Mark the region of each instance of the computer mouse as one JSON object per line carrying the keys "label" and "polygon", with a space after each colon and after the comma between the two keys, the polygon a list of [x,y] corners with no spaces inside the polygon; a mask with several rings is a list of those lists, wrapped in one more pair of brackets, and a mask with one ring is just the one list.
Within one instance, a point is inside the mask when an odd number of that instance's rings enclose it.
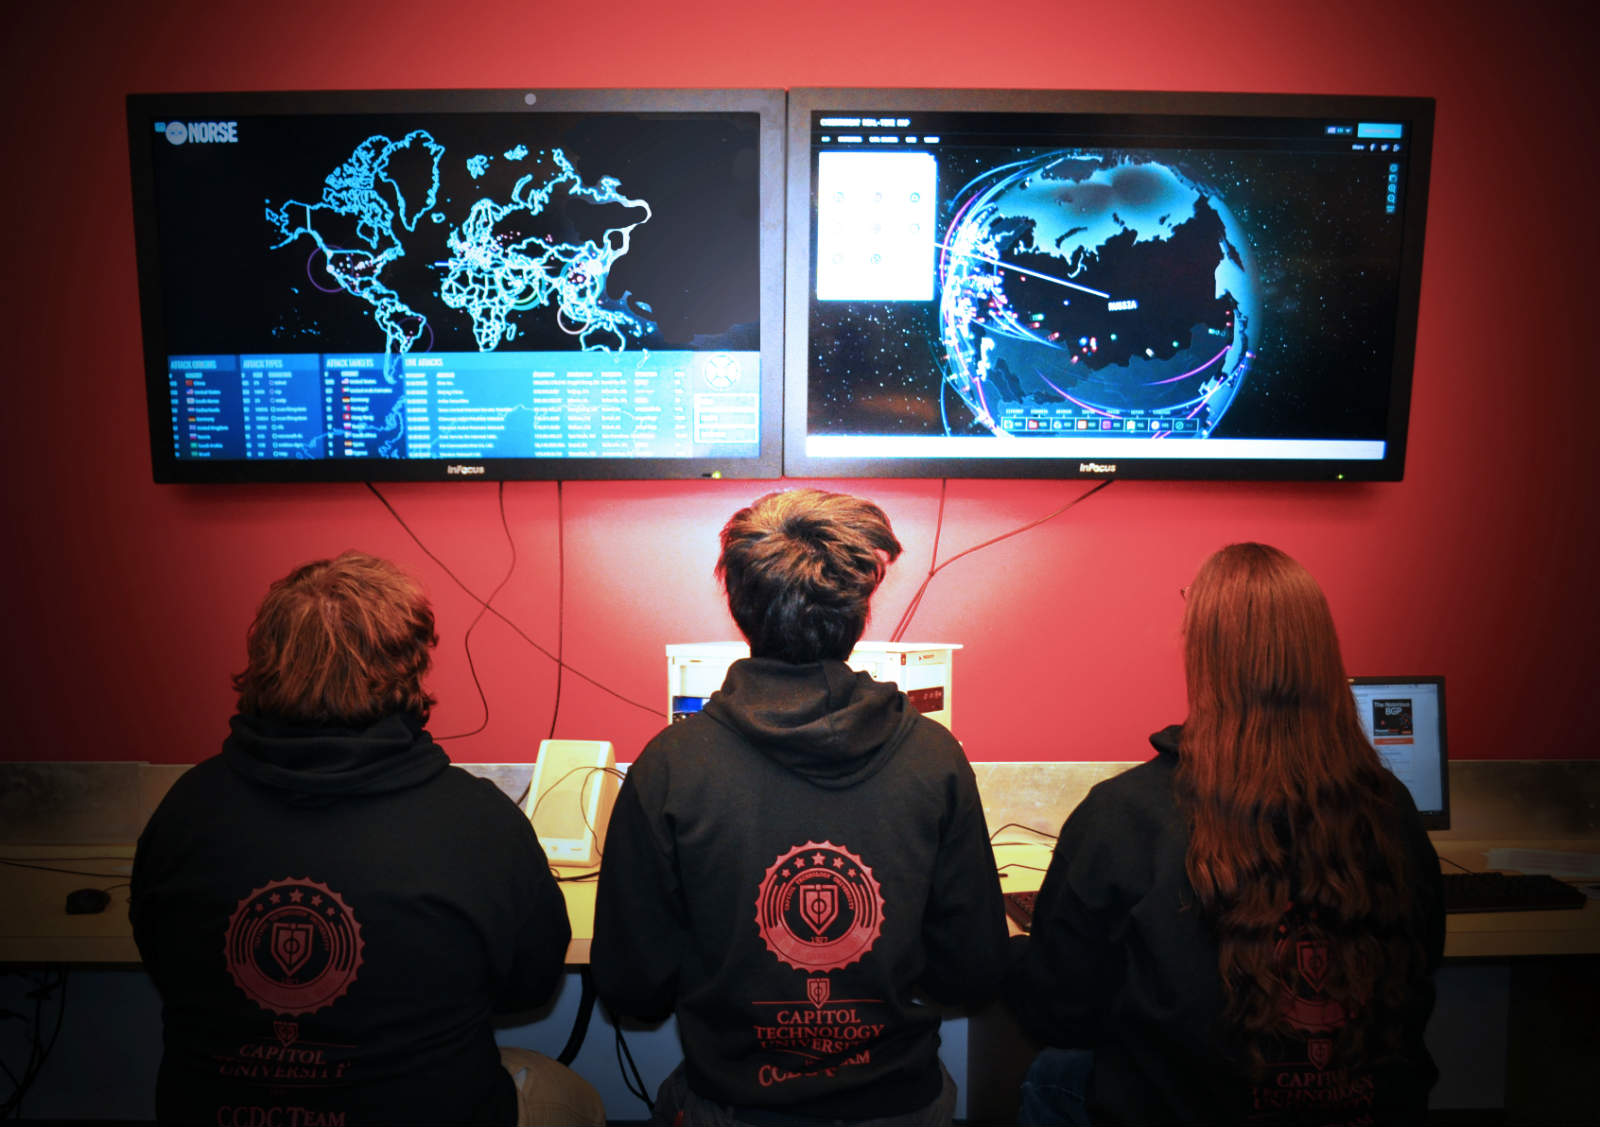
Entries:
{"label": "computer mouse", "polygon": [[110,902],[110,894],[102,889],[94,888],[80,888],[70,892],[66,898],[65,911],[69,914],[92,914],[104,911]]}

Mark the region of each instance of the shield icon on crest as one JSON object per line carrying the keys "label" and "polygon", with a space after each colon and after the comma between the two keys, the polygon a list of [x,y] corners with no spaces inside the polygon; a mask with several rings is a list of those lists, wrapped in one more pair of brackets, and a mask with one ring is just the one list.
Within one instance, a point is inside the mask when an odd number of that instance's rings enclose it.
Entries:
{"label": "shield icon on crest", "polygon": [[831,884],[812,884],[802,888],[800,898],[800,915],[815,934],[820,935],[836,919],[838,912],[838,888]]}
{"label": "shield icon on crest", "polygon": [[1302,978],[1316,991],[1321,992],[1328,967],[1328,957],[1327,944],[1322,941],[1302,941],[1297,944],[1297,968]]}
{"label": "shield icon on crest", "polygon": [[807,996],[811,1003],[820,1010],[829,999],[831,992],[830,980],[824,976],[807,978]]}
{"label": "shield icon on crest", "polygon": [[1308,1057],[1319,1071],[1325,1069],[1332,1055],[1332,1042],[1325,1038],[1317,1038],[1308,1041],[1307,1046]]}
{"label": "shield icon on crest", "polygon": [[271,936],[271,949],[273,956],[282,968],[286,976],[292,976],[309,960],[312,949],[312,927],[307,923],[278,922],[273,924]]}
{"label": "shield icon on crest", "polygon": [[273,1024],[274,1032],[279,1042],[286,1047],[293,1045],[298,1038],[298,1023],[293,1021],[274,1020]]}

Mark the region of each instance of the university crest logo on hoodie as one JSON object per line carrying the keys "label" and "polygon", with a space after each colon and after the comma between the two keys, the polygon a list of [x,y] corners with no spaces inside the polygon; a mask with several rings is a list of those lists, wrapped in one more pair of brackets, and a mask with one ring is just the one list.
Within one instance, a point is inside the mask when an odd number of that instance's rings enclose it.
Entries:
{"label": "university crest logo on hoodie", "polygon": [[884,901],[879,883],[868,866],[849,849],[827,842],[808,841],[781,854],[767,871],[758,891],[756,922],[765,945],[780,960],[800,971],[821,972],[841,969],[865,957],[880,936],[884,912]]}

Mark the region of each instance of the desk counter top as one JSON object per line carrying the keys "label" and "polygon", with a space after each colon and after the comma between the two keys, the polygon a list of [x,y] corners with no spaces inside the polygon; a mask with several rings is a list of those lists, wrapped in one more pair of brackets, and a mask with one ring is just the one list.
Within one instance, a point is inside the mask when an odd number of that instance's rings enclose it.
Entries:
{"label": "desk counter top", "polygon": [[[0,963],[137,964],[140,960],[128,920],[129,890],[127,883],[134,852],[133,844],[80,846],[0,846],[0,856],[8,861],[43,866],[53,870],[78,870],[74,874],[0,863]],[[574,933],[565,958],[569,965],[588,964],[592,936],[596,881],[592,880],[562,881],[562,890]],[[68,892],[85,887],[108,889],[112,898],[104,912],[69,916],[64,909]],[[562,875],[579,875],[585,870],[561,870]]]}
{"label": "desk counter top", "polygon": [[[1538,910],[1513,912],[1461,913],[1447,915],[1446,958],[1496,958],[1600,953],[1600,902],[1589,900],[1581,910]],[[1600,852],[1600,842],[1592,840],[1461,840],[1441,839],[1434,842],[1446,873],[1458,866],[1471,871],[1485,871],[1490,850],[1509,848],[1541,851],[1591,853]]]}
{"label": "desk counter top", "polygon": [[[1600,954],[1600,902],[1591,900],[1580,910],[1543,910],[1483,913],[1455,913],[1447,915],[1445,958],[1508,958],[1555,955]],[[1039,888],[1052,853],[1050,843],[1009,836],[995,842],[996,861],[1003,873],[1002,886],[1006,891],[1033,891]],[[1447,871],[1453,867],[1449,861],[1476,872],[1485,869],[1488,851],[1499,847],[1567,852],[1600,852],[1600,841],[1555,840],[1479,841],[1440,840],[1435,843]]]}
{"label": "desk counter top", "polygon": [[[128,920],[128,877],[134,850],[133,844],[81,846],[4,846],[0,856],[12,861],[80,872],[67,874],[0,863],[0,963],[132,964],[140,961]],[[1600,954],[1600,903],[1591,901],[1581,909],[1448,915],[1446,958],[1508,958],[1549,955]],[[1049,842],[1008,838],[994,843],[1005,891],[1038,890],[1052,854]],[[563,881],[561,886],[574,933],[565,958],[569,966],[588,963],[593,927],[596,881]],[[1508,847],[1587,852],[1600,851],[1600,841],[1438,841],[1441,857],[1472,869],[1483,869],[1488,849]],[[103,913],[68,916],[64,907],[68,892],[85,886],[110,890],[111,902]],[[563,870],[564,874],[578,875],[583,870]]]}
{"label": "desk counter top", "polygon": [[[0,962],[19,963],[57,962],[118,964],[139,962],[128,918],[128,882],[134,851],[133,844],[73,847],[10,845],[0,847],[0,855],[11,861],[79,872],[52,872],[6,864],[0,867]],[[104,912],[71,916],[65,912],[66,895],[74,889],[91,887],[108,890],[111,900]]]}

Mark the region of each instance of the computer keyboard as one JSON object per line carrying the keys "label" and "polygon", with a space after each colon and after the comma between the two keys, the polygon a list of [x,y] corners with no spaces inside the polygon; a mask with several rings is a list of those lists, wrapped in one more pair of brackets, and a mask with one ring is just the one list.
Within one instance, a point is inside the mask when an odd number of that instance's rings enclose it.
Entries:
{"label": "computer keyboard", "polygon": [[1013,891],[1003,893],[1004,906],[1007,915],[1024,931],[1031,931],[1031,926],[1037,892],[1031,891]]}
{"label": "computer keyboard", "polygon": [[1449,872],[1442,874],[1445,909],[1447,913],[1461,913],[1582,908],[1587,898],[1584,892],[1548,875],[1492,872]]}

